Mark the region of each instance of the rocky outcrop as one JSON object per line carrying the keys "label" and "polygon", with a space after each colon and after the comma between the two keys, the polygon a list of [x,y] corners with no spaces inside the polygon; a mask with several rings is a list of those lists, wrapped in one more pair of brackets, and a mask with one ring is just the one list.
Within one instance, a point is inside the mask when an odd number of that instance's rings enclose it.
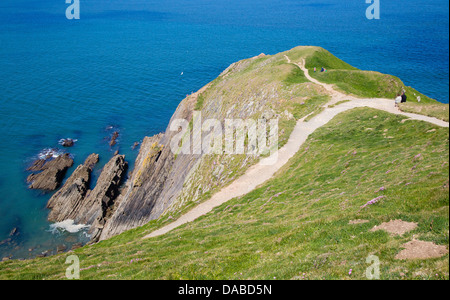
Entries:
{"label": "rocky outcrop", "polygon": [[31,171],[34,172],[43,170],[43,167],[44,165],[47,161],[44,159],[37,159],[39,160],[35,160],[29,168],[27,168],[27,171]]}
{"label": "rocky outcrop", "polygon": [[77,167],[70,177],[67,180],[62,188],[53,195],[47,204],[47,208],[52,209],[48,217],[49,221],[60,222],[69,219],[75,220],[80,213],[79,212],[84,205],[83,201],[89,188],[91,172],[95,165],[98,161],[99,157],[97,154],[91,154],[86,160],[84,164]]}
{"label": "rocky outcrop", "polygon": [[[200,196],[218,186],[223,186],[228,182],[233,180],[235,175],[231,171],[216,170],[220,165],[215,165],[211,156],[200,154],[193,154],[192,148],[195,142],[191,143],[190,153],[174,154],[170,146],[172,139],[180,133],[169,125],[164,133],[144,139],[135,165],[135,169],[126,184],[121,195],[117,200],[115,209],[104,225],[101,235],[99,240],[104,240],[130,229],[144,225],[150,221],[157,219],[166,213],[193,202],[201,201]],[[265,83],[266,87],[263,92],[257,82],[253,90],[243,83],[242,94],[236,94],[236,98],[231,101],[225,101],[224,94],[236,93],[235,88],[235,83],[240,80],[228,75],[247,69],[251,62],[265,56],[261,56],[234,64],[220,75],[220,80],[207,85],[197,92],[187,96],[178,106],[169,123],[173,124],[175,120],[184,120],[194,127],[194,110],[201,108],[203,119],[219,120],[222,124],[225,118],[234,118],[245,119],[265,112],[270,103],[278,103],[279,97],[277,91],[278,85]],[[242,169],[258,159],[249,159],[245,154],[238,158],[223,154],[225,164],[233,159],[237,169]],[[225,80],[232,80],[233,84],[228,84]],[[190,140],[195,141],[191,131]],[[203,99],[200,106],[198,99]]]}
{"label": "rocky outcrop", "polygon": [[[235,63],[228,68],[215,80],[197,92],[187,96],[179,105],[171,119],[165,132],[151,137],[146,137],[140,145],[139,153],[133,171],[118,192],[120,180],[111,175],[117,172],[109,169],[119,162],[109,162],[105,167],[94,190],[86,193],[80,210],[74,222],[91,225],[92,241],[104,240],[130,229],[144,225],[150,221],[200,202],[213,193],[231,182],[247,168],[258,161],[258,155],[228,155],[224,152],[213,155],[186,153],[173,153],[171,147],[171,142],[180,132],[170,126],[176,120],[183,120],[193,128],[200,125],[194,120],[194,110],[201,110],[203,120],[219,120],[222,126],[226,119],[259,119],[266,120],[280,116],[281,112],[288,111],[282,117],[293,119],[291,109],[292,105],[316,95],[320,92],[310,88],[309,83],[298,86],[293,90],[271,74],[282,72],[286,77],[291,73],[290,68],[278,68],[286,59],[281,55],[267,57],[263,55]],[[114,146],[119,135],[118,131],[113,130],[109,140],[110,146]],[[191,147],[196,145],[190,132]],[[250,81],[243,79],[252,77]]]}
{"label": "rocky outcrop", "polygon": [[27,170],[40,173],[34,173],[28,176],[27,182],[30,183],[29,188],[31,189],[52,190],[56,190],[59,186],[64,178],[66,172],[73,164],[73,160],[68,153],[66,153],[54,159],[49,161],[43,160],[38,160],[33,163],[33,165]]}
{"label": "rocky outcrop", "polygon": [[66,138],[68,139],[61,139],[59,143],[64,147],[73,147],[75,143],[76,142],[72,139],[70,138]]}
{"label": "rocky outcrop", "polygon": [[92,154],[86,160],[84,164],[79,166],[73,173],[62,188],[48,201],[47,206],[51,211],[48,218],[50,221],[57,222],[68,220],[72,220],[78,224],[83,224],[91,226],[90,232],[94,241],[98,239],[98,237],[119,193],[119,187],[126,172],[127,168],[127,163],[124,155],[114,155],[104,167],[93,190],[89,190],[90,173],[98,160],[98,154]]}
{"label": "rocky outcrop", "polygon": [[[101,240],[108,238],[121,233],[127,230],[141,226],[159,217],[178,195],[182,189],[187,175],[200,157],[200,155],[179,155],[176,159],[169,146],[172,137],[179,132],[173,131],[168,127],[165,133],[159,134],[152,137],[146,137],[141,145],[134,169],[117,201],[116,208],[105,224],[100,237]],[[176,119],[181,119],[189,121],[193,118],[194,107],[197,101],[197,93],[183,100],[172,117],[171,122]]]}
{"label": "rocky outcrop", "polygon": [[113,134],[109,144],[111,147],[115,145],[116,145],[118,136],[119,136],[119,134],[116,130]]}
{"label": "rocky outcrop", "polygon": [[115,155],[104,167],[98,179],[95,187],[86,197],[85,202],[84,211],[80,219],[76,219],[77,223],[92,225],[90,232],[93,241],[96,241],[100,235],[107,220],[113,209],[116,198],[120,193],[119,188],[123,178],[126,174],[128,165],[124,155]]}

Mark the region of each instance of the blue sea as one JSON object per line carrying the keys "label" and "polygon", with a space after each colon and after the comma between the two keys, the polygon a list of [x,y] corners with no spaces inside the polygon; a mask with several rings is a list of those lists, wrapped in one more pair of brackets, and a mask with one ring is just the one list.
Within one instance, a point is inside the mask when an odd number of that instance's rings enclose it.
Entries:
{"label": "blue sea", "polygon": [[[80,0],[80,20],[67,20],[66,15],[67,4],[62,0],[1,0],[0,7],[0,257],[26,258],[49,250],[54,251],[59,244],[70,245],[87,240],[83,232],[72,233],[54,228],[46,221],[48,210],[44,207],[52,194],[26,189],[27,165],[49,149],[71,152],[76,163],[69,173],[91,153],[99,153],[101,160],[94,172],[94,183],[102,167],[117,150],[126,155],[131,170],[138,150],[131,150],[134,143],[164,130],[181,99],[214,79],[233,62],[263,53],[274,54],[301,45],[319,45],[355,67],[396,75],[408,85],[437,100],[449,103],[449,0],[380,0],[380,20],[366,19],[366,0],[126,0]],[[65,149],[57,143],[64,137],[78,140],[73,148]],[[108,140],[114,130],[120,133],[117,146],[110,148]],[[13,237],[8,236],[15,227],[17,231]]]}

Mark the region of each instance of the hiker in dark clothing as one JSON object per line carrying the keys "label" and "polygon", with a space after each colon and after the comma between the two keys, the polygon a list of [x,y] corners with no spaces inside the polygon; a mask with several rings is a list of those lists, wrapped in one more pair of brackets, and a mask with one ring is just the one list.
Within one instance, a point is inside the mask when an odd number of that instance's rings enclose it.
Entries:
{"label": "hiker in dark clothing", "polygon": [[401,99],[401,103],[406,103],[407,99],[407,97],[404,91],[403,91],[401,95],[402,101]]}

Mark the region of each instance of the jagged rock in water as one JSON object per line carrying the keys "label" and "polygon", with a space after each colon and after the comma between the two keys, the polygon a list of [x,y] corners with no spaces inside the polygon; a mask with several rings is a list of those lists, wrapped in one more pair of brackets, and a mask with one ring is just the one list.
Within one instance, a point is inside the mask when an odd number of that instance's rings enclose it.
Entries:
{"label": "jagged rock in water", "polygon": [[51,209],[48,219],[49,221],[58,222],[70,219],[75,220],[79,214],[79,210],[81,210],[84,205],[83,201],[88,190],[89,189],[90,175],[93,168],[98,161],[99,157],[97,154],[91,154],[86,160],[84,164],[77,167],[70,177],[67,180],[62,188],[53,195],[47,204],[47,208]]}
{"label": "jagged rock in water", "polygon": [[44,159],[37,159],[39,160],[35,160],[31,166],[27,168],[27,171],[35,172],[37,171],[41,171],[43,167],[46,162],[46,160]]}
{"label": "jagged rock in water", "polygon": [[83,165],[88,168],[92,171],[92,170],[98,162],[99,160],[99,155],[97,154],[91,154],[85,161]]}
{"label": "jagged rock in water", "polygon": [[115,155],[103,168],[96,185],[92,191],[88,190],[89,186],[90,173],[98,160],[98,155],[93,154],[86,159],[84,164],[79,166],[61,189],[48,202],[47,207],[51,209],[48,220],[58,222],[68,220],[72,220],[77,224],[91,225],[90,233],[93,235],[92,240],[96,241],[103,227],[106,217],[112,208],[115,200],[119,193],[119,187],[127,169],[127,163],[124,155]]}
{"label": "jagged rock in water", "polygon": [[[165,132],[152,137],[146,137],[141,144],[134,169],[120,191],[114,182],[115,194],[110,198],[104,187],[88,192],[83,203],[83,217],[75,222],[91,225],[92,241],[103,240],[121,233],[127,230],[141,226],[188,203],[200,201],[201,195],[209,190],[202,188],[202,184],[222,186],[235,179],[236,174],[223,175],[224,168],[215,169],[212,159],[202,153],[196,154],[192,152],[178,154],[172,153],[171,144],[174,137],[181,133],[169,125]],[[251,64],[259,58],[257,57],[236,63],[220,74],[220,80],[210,83],[196,93],[187,96],[179,105],[168,124],[172,124],[176,120],[185,120],[192,128],[199,126],[194,119],[194,110],[200,110],[204,119],[220,120],[222,127],[226,119],[269,119],[281,114],[275,107],[282,102],[284,84],[275,79],[269,81],[263,76],[256,75],[268,64],[285,58],[280,56],[258,61],[256,65]],[[248,156],[237,160],[235,168],[244,168],[257,161],[258,157]],[[240,82],[240,77],[234,77],[230,75],[249,70],[255,74],[255,78],[250,82]],[[217,159],[222,164],[233,161],[224,153],[220,153]],[[302,95],[310,95],[309,84],[297,92]],[[111,145],[115,143],[119,132],[112,134]],[[214,168],[212,178],[207,177],[212,173],[205,172],[207,167]],[[190,132],[192,142],[190,146],[194,148],[196,144],[192,132]],[[274,109],[264,115],[268,108]],[[111,182],[111,177],[103,182]],[[98,186],[102,186],[100,178]],[[292,91],[288,91],[291,97]]]}
{"label": "jagged rock in water", "polygon": [[62,139],[60,142],[60,144],[64,147],[73,147],[75,142],[73,139],[67,138],[69,139]]}
{"label": "jagged rock in water", "polygon": [[92,225],[90,232],[92,236],[93,241],[97,240],[103,228],[107,217],[110,212],[119,193],[119,188],[128,166],[124,155],[116,155],[105,165],[97,181],[95,188],[87,194],[83,202],[83,206],[77,219],[74,219],[76,223]]}
{"label": "jagged rock in water", "polygon": [[111,147],[115,145],[116,145],[117,142],[116,141],[119,135],[120,134],[116,131],[115,131],[112,136],[110,143],[109,143]]}
{"label": "jagged rock in water", "polygon": [[19,229],[16,227],[15,227],[10,231],[9,236],[10,237],[18,236],[19,234]]}
{"label": "jagged rock in water", "polygon": [[60,184],[64,178],[66,172],[73,164],[73,160],[68,153],[66,153],[50,161],[46,162],[39,160],[34,163],[28,170],[35,171],[42,171],[39,173],[35,173],[28,176],[27,182],[30,183],[29,187],[30,189],[53,190],[57,189]]}

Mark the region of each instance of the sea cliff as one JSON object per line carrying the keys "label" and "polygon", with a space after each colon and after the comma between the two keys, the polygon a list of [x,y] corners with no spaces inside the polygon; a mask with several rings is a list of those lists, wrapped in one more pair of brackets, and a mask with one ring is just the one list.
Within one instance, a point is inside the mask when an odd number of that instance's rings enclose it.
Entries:
{"label": "sea cliff", "polygon": [[[260,159],[260,153],[230,155],[224,150],[219,153],[209,154],[193,151],[193,145],[188,153],[176,153],[171,146],[172,140],[180,131],[170,126],[176,120],[185,120],[190,127],[194,126],[194,113],[199,112],[202,118],[216,120],[223,126],[227,119],[249,120],[278,120],[278,147],[285,144],[298,120],[314,112],[320,112],[320,108],[330,99],[329,91],[307,79],[296,65],[286,60],[286,54],[294,61],[305,60],[313,75],[326,82],[333,79],[336,88],[355,96],[366,96],[368,86],[377,84],[374,96],[393,98],[396,92],[405,89],[415,103],[419,96],[423,103],[436,102],[406,86],[396,77],[375,72],[361,71],[340,60],[324,49],[317,47],[299,47],[276,55],[261,55],[234,63],[224,71],[213,81],[197,92],[187,96],[176,109],[165,132],[143,139],[134,168],[124,180],[127,164],[124,156],[116,155],[106,164],[94,188],[89,191],[89,172],[93,157],[88,158],[86,163],[78,167],[63,187],[50,200],[48,205],[50,209],[49,220],[58,222],[70,219],[89,226],[93,242],[106,239],[164,216],[168,218],[207,199],[214,193],[232,182]],[[328,74],[312,72],[316,68],[326,68]],[[192,142],[195,138],[189,130],[189,138]]]}

